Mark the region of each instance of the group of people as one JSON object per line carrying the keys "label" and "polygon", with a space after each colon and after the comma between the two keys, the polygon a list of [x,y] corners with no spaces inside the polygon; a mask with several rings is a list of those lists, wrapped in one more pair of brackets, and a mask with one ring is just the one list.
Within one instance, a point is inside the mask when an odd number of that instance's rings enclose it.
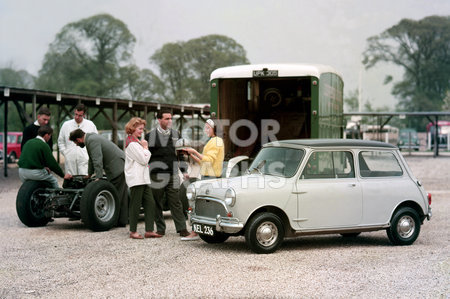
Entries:
{"label": "group of people", "polygon": [[[189,142],[181,137],[177,131],[172,128],[172,114],[170,110],[161,109],[157,113],[157,126],[144,136],[146,120],[134,116],[125,126],[126,138],[123,152],[117,145],[98,134],[96,126],[92,121],[85,119],[86,107],[79,103],[74,110],[74,118],[63,123],[58,138],[58,146],[65,159],[65,173],[59,166],[52,153],[52,137],[53,129],[48,125],[51,115],[48,107],[43,107],[39,110],[36,122],[25,128],[22,143],[22,153],[18,163],[19,169],[19,176],[22,181],[29,180],[47,181],[54,188],[58,188],[58,181],[51,173],[52,171],[66,181],[77,175],[101,179],[105,176],[117,189],[120,203],[120,212],[117,226],[124,227],[129,223],[130,239],[159,238],[165,236],[166,224],[163,216],[164,202],[168,205],[177,231],[183,240],[194,240],[199,238],[194,231],[188,232],[186,221],[185,189],[187,184],[199,179],[217,178],[221,176],[224,157],[224,144],[222,139],[216,135],[217,122],[209,118],[205,124],[205,132],[210,138],[201,153],[189,146]],[[143,207],[145,223],[145,231],[144,235],[136,231],[141,207]]]}

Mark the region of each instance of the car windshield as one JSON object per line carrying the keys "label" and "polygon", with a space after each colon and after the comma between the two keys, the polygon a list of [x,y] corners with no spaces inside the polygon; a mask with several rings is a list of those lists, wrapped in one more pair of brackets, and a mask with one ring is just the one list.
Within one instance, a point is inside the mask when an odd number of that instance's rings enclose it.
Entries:
{"label": "car windshield", "polygon": [[286,177],[291,177],[295,174],[302,159],[304,155],[304,151],[300,149],[296,149],[279,147],[268,147],[262,149],[258,154],[251,165],[249,169],[249,173],[257,172],[270,175]]}

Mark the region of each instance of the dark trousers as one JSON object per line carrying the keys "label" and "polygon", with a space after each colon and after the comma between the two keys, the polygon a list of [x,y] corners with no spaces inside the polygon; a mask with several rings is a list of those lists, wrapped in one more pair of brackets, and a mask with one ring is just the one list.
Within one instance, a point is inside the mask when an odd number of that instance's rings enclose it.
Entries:
{"label": "dark trousers", "polygon": [[138,185],[130,188],[130,201],[129,214],[130,232],[136,232],[139,216],[141,204],[144,209],[145,231],[154,231],[155,211],[155,202],[149,185]]}
{"label": "dark trousers", "polygon": [[150,184],[155,202],[155,220],[158,233],[159,232],[165,232],[166,226],[163,215],[164,201],[167,201],[177,232],[180,232],[186,229],[186,220],[183,211],[182,203],[179,198],[179,179],[177,174],[161,173],[157,174],[153,173],[151,175],[151,186]]}
{"label": "dark trousers", "polygon": [[122,174],[117,177],[110,180],[110,181],[116,188],[118,192],[119,202],[120,213],[119,215],[118,226],[126,226],[127,223],[128,225],[128,214],[129,216],[128,207],[128,202],[129,204],[128,195],[128,186],[127,188],[125,177],[123,172]]}

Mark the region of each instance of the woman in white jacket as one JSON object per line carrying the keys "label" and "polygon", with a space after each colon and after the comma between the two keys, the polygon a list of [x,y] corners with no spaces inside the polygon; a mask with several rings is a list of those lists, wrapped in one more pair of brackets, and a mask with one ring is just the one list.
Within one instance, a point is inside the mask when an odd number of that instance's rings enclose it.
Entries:
{"label": "woman in white jacket", "polygon": [[130,229],[130,238],[135,239],[143,239],[144,237],[137,232],[137,226],[141,204],[144,208],[145,222],[145,238],[158,238],[163,236],[154,232],[154,220],[155,203],[150,186],[150,179],[149,175],[148,164],[151,154],[148,148],[148,144],[146,140],[141,138],[146,124],[145,120],[138,117],[134,117],[125,125],[125,130],[128,136],[126,140],[125,149],[125,162],[124,171],[127,184],[130,189],[129,223]]}

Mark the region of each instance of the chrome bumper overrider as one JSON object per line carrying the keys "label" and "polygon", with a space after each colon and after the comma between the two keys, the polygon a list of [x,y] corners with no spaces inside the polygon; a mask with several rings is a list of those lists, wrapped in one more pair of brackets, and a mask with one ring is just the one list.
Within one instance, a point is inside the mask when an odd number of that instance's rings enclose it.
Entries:
{"label": "chrome bumper overrider", "polygon": [[190,219],[191,224],[203,224],[213,226],[215,227],[216,231],[228,233],[237,233],[243,229],[244,225],[236,218],[224,217],[217,215],[215,219],[199,216],[191,214]]}

